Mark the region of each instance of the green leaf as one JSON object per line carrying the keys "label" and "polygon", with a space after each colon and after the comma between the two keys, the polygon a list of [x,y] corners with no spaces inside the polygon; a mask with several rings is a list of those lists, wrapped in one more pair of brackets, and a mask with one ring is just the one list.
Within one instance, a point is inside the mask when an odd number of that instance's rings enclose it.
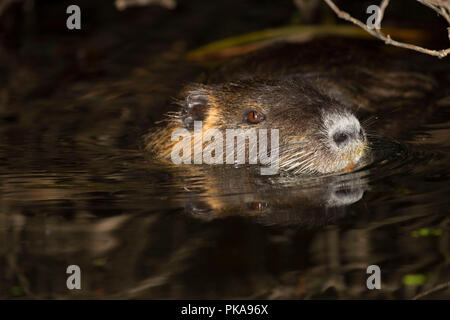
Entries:
{"label": "green leaf", "polygon": [[96,258],[98,259],[94,259],[92,263],[95,266],[104,266],[106,263],[106,258]]}
{"label": "green leaf", "polygon": [[405,286],[418,286],[423,285],[426,281],[426,275],[422,274],[408,274],[403,277],[402,281]]}

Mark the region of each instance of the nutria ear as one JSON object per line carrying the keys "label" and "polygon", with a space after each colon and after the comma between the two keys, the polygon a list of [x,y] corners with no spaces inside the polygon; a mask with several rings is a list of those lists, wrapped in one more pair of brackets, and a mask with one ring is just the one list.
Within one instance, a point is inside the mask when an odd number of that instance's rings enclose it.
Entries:
{"label": "nutria ear", "polygon": [[185,106],[182,113],[182,120],[184,124],[188,130],[192,130],[194,127],[194,121],[203,121],[206,117],[208,111],[209,105],[208,93],[204,91],[200,91],[192,91],[187,95],[186,100]]}

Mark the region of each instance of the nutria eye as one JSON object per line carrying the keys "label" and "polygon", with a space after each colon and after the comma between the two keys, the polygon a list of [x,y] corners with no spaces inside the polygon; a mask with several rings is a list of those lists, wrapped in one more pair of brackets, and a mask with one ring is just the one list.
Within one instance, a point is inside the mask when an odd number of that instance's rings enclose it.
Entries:
{"label": "nutria eye", "polygon": [[246,117],[248,123],[252,124],[256,124],[261,122],[265,119],[264,118],[263,114],[257,111],[252,111],[248,113]]}

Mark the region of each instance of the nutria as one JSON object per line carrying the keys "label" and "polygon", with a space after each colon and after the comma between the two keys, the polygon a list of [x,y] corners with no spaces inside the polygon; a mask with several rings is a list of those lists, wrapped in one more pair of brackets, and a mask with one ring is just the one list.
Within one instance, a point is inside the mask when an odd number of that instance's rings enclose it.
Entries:
{"label": "nutria", "polygon": [[[432,76],[404,68],[401,58],[396,60],[385,54],[380,58],[380,52],[364,46],[352,46],[350,42],[318,40],[306,44],[282,43],[236,59],[223,65],[211,76],[208,83],[189,85],[181,94],[181,98],[177,101],[178,109],[169,114],[164,125],[147,136],[146,149],[159,158],[170,160],[171,152],[178,141],[171,141],[171,134],[176,129],[186,129],[192,133],[195,121],[203,121],[202,130],[238,128],[243,129],[258,128],[279,129],[279,168],[285,172],[315,174],[327,174],[352,170],[363,159],[371,156],[366,130],[359,119],[382,112],[391,111],[400,106],[406,108],[425,99],[435,87],[436,83]],[[420,111],[408,110],[408,114],[401,116],[403,130],[426,113],[428,109],[424,105]],[[383,127],[389,127],[393,123],[388,122]]]}

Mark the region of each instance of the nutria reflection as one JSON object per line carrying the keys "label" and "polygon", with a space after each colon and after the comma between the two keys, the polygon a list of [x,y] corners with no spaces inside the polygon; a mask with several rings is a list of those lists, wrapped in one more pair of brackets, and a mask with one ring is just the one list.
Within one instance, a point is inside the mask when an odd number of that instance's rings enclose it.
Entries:
{"label": "nutria reflection", "polygon": [[346,214],[345,207],[360,201],[368,188],[366,176],[368,171],[354,172],[344,175],[332,175],[325,177],[300,178],[294,175],[269,177],[259,175],[256,170],[249,167],[220,167],[198,166],[194,168],[184,165],[184,169],[173,168],[173,182],[179,174],[185,175],[184,179],[180,179],[175,185],[183,194],[178,201],[186,213],[196,218],[207,220],[237,216],[246,216],[266,225],[282,225],[293,224],[307,228],[321,226],[337,220]]}

